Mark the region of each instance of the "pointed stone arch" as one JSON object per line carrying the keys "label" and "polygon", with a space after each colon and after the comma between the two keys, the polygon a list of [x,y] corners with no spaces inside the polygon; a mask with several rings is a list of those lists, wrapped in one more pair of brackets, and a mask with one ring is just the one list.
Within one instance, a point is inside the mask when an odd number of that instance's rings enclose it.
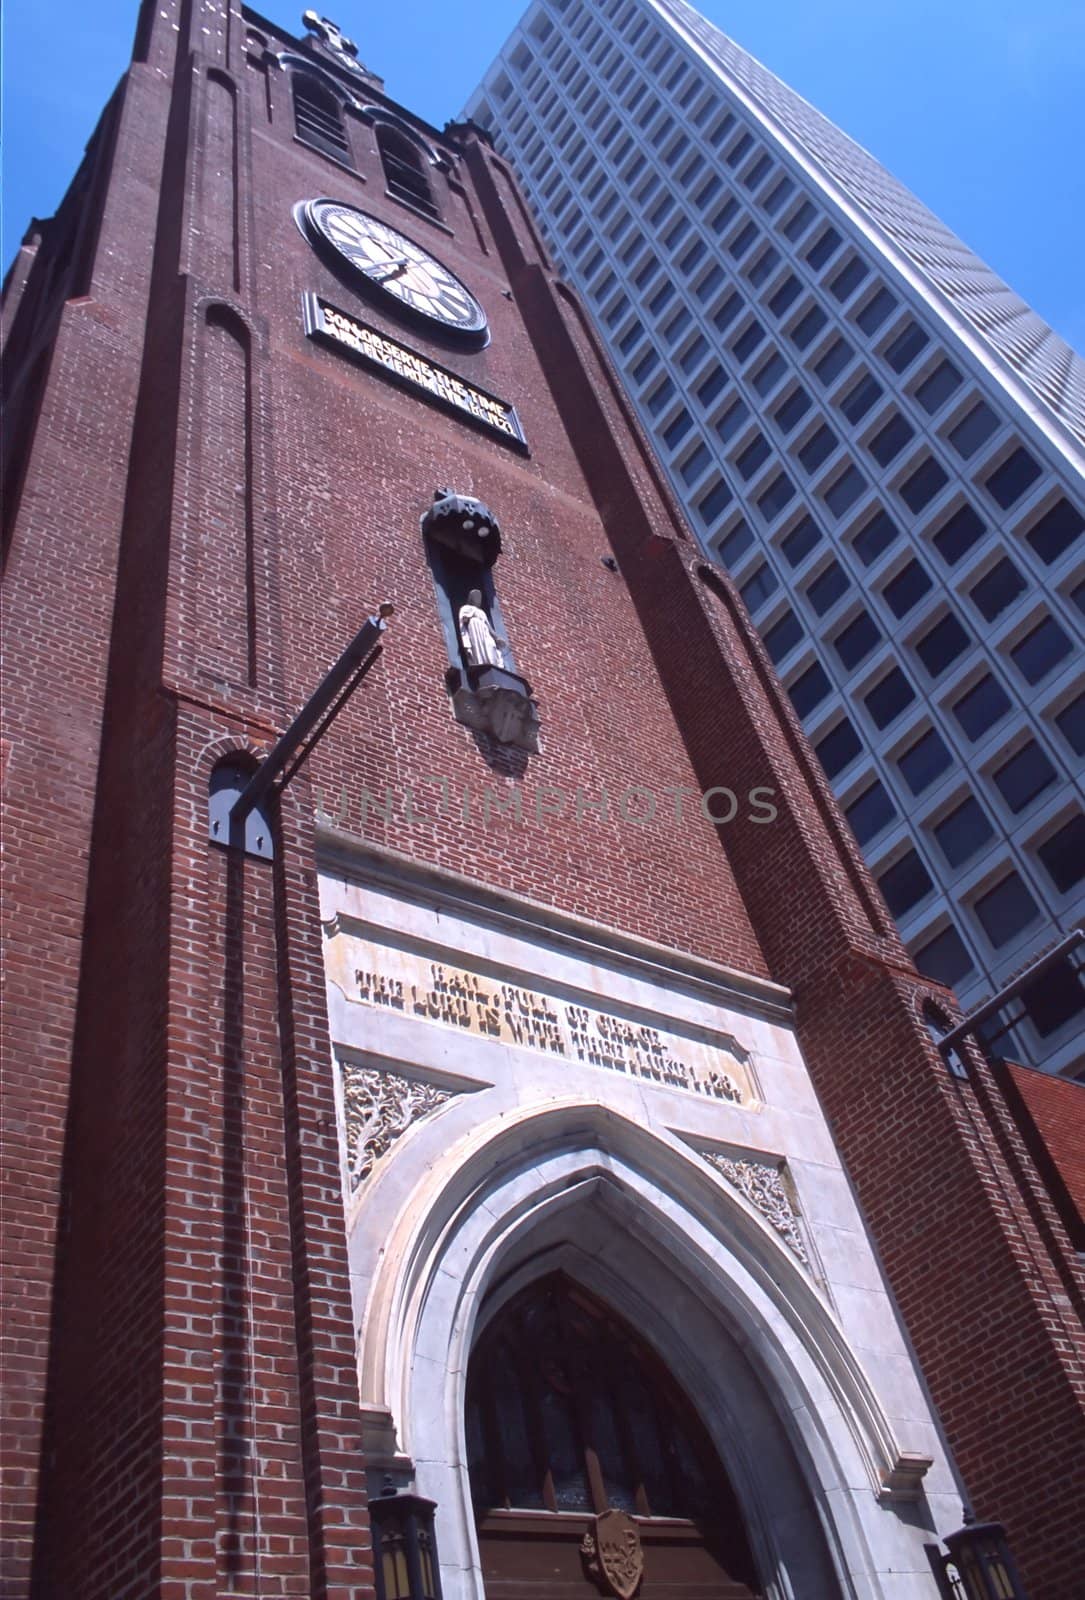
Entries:
{"label": "pointed stone arch", "polygon": [[350,1246],[358,1306],[360,1393],[370,1421],[394,1427],[400,1457],[440,1508],[440,1547],[447,1600],[484,1600],[466,1467],[464,1404],[468,1359],[480,1322],[535,1275],[560,1269],[605,1299],[643,1333],[687,1392],[699,1396],[703,1420],[737,1491],[755,1552],[772,1597],[879,1593],[854,1583],[917,1553],[914,1540],[878,1495],[902,1458],[890,1421],[822,1293],[762,1215],[689,1147],[600,1105],[553,1101],[465,1128],[458,1138],[446,1110],[411,1132],[372,1186]]}

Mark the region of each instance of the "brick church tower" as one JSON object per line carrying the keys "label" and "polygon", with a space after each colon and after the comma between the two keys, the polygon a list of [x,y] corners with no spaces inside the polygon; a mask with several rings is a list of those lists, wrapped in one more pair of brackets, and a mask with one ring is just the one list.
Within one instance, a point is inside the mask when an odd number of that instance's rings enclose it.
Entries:
{"label": "brick church tower", "polygon": [[[470,124],[437,131],[394,102],[333,24],[308,12],[302,41],[228,0],[144,0],[133,58],[58,215],[30,232],[6,292],[8,418],[4,472],[9,664],[4,744],[7,863],[5,1594],[61,1600],[432,1597],[937,1597],[933,1549],[961,1520],[961,1497],[1006,1526],[1032,1600],[1069,1600],[1085,1558],[1080,1510],[1085,1437],[1081,1261],[1016,1104],[977,1054],[951,1073],[932,1039],[955,1002],[913,970],[732,588],[702,564],[579,304],[554,275],[507,169]],[[229,812],[258,770],[269,781],[243,824]],[[1052,1143],[1081,1102],[1060,1083]],[[326,675],[361,628],[358,651],[330,687]]]}

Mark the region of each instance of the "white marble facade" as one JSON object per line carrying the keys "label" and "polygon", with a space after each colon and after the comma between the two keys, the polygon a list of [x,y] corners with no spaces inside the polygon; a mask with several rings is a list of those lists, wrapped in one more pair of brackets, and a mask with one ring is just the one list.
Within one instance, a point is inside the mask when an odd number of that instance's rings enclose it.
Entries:
{"label": "white marble facade", "polygon": [[435,1498],[445,1600],[484,1600],[465,1459],[464,1396],[469,1352],[484,1320],[530,1279],[560,1267],[620,1311],[654,1347],[695,1402],[735,1486],[771,1600],[938,1596],[923,1546],[960,1522],[960,1500],[937,1426],[794,1037],[787,992],[779,987],[327,835],[322,836],[321,906],[361,1389],[372,1467]]}

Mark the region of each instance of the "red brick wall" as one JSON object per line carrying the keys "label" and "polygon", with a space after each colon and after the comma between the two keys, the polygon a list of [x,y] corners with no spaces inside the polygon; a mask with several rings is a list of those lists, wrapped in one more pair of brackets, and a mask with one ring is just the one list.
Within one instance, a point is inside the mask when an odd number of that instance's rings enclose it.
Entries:
{"label": "red brick wall", "polygon": [[[390,822],[373,813],[358,831],[517,891],[764,973],[765,963],[712,830],[692,809],[678,825],[665,787],[696,782],[653,671],[635,648],[636,613],[624,585],[599,562],[609,545],[467,183],[443,194],[455,236],[432,229],[432,243],[485,297],[496,335],[483,356],[430,353],[519,405],[533,448],[528,461],[304,341],[299,314],[304,288],[353,303],[294,228],[291,203],[328,191],[378,210],[426,238],[426,225],[385,199],[370,128],[354,123],[364,174],[353,178],[293,141],[287,80],[244,63],[237,19],[223,15],[221,35],[167,80],[134,68],[103,223],[104,253],[85,316],[116,341],[56,367],[56,402],[98,429],[79,450],[65,421],[47,408],[12,552],[11,623],[29,644],[10,705],[12,834],[49,853],[18,853],[14,883],[12,1044],[25,1063],[25,1093],[9,1081],[10,1130],[34,1134],[14,1181],[27,1222],[15,1316],[28,1331],[14,1364],[23,1440],[15,1478],[13,1579],[45,1595],[356,1593],[368,1561],[353,1350],[310,837],[312,790],[285,807],[281,862],[231,887],[204,831],[211,756],[237,740],[267,744],[379,597],[399,604],[385,659],[312,766],[327,806],[359,819],[363,787],[396,789]],[[444,648],[417,526],[435,488],[444,482],[488,497],[508,530],[499,582],[507,623],[543,706],[543,754],[523,763],[484,753],[448,713]],[[647,826],[575,811],[574,794],[615,804],[630,784],[652,789],[660,815]],[[477,817],[485,787],[524,794],[525,821]],[[78,606],[54,575],[73,570],[71,511],[81,511]],[[566,795],[565,815],[534,817],[543,784]],[[167,25],[146,35],[149,61],[168,68]],[[220,126],[232,79],[239,83],[237,134]],[[27,1034],[47,1006],[54,1058]],[[241,181],[234,197],[221,163],[234,137]],[[429,774],[448,779],[452,804],[434,815],[441,790],[418,782]],[[415,782],[419,820],[405,824],[405,789]],[[54,805],[47,822],[34,809],[43,787]],[[35,1489],[45,1406],[44,1485]]]}
{"label": "red brick wall", "polygon": [[[28,1582],[51,1330],[62,1327],[50,1291],[69,1143],[69,1088],[87,922],[86,895],[119,543],[153,243],[157,121],[154,87],[139,73],[129,83],[120,109],[127,178],[102,219],[93,293],[58,304],[68,276],[61,270],[52,288],[39,291],[56,264],[43,244],[30,274],[5,308],[13,360],[41,361],[46,378],[30,446],[17,522],[11,530],[4,590],[4,632],[16,646],[7,652],[3,706],[5,747],[3,916],[6,979],[4,1069],[4,1214],[10,1253],[2,1284],[5,1349],[4,1572],[17,1595]],[[125,262],[117,277],[102,264],[110,250]]]}
{"label": "red brick wall", "polygon": [[1015,1103],[1023,1126],[1037,1137],[1047,1161],[1053,1169],[1052,1178],[1060,1185],[1076,1216],[1078,1248],[1085,1248],[1085,1086],[1052,1077],[1010,1062],[1004,1069],[1018,1097]]}
{"label": "red brick wall", "polygon": [[[281,726],[266,415],[251,390],[249,348],[260,330],[229,333],[230,312],[211,314],[207,302],[234,298],[242,228],[225,244],[209,237],[191,154],[198,145],[205,61],[170,79],[139,67],[132,70],[92,296],[65,310],[18,526],[14,529],[7,590],[10,632],[24,646],[6,696],[8,916],[6,1112],[17,1272],[5,1275],[9,1407],[6,1594],[104,1596],[357,1595],[371,1580],[335,1124],[329,1118],[325,1009],[308,812],[286,807],[281,861],[228,886],[224,858],[206,844],[206,796],[212,757]],[[169,71],[173,18],[149,12],[145,43],[153,66]],[[228,57],[232,20],[224,13],[217,42]]]}
{"label": "red brick wall", "polygon": [[[516,306],[505,295],[507,278],[490,240],[484,253],[454,194],[445,197],[454,238],[386,198],[372,130],[352,123],[362,173],[353,178],[281,134],[290,117],[286,77],[271,79],[273,121],[253,129],[252,204],[269,269],[260,303],[273,351],[267,374],[274,419],[283,649],[294,697],[300,701],[378,600],[396,602],[383,662],[312,762],[312,778],[327,808],[353,830],[416,856],[651,938],[682,944],[749,971],[765,972],[764,961],[723,855],[695,803],[678,823],[664,788],[696,783],[653,667],[635,647],[636,613],[626,586],[600,563],[611,548]],[[495,570],[501,605],[518,663],[535,688],[542,717],[542,751],[531,760],[483,750],[451,716],[443,681],[447,660],[418,526],[436,487],[446,485],[481,496],[502,521],[505,550]],[[486,351],[465,356],[429,340],[356,299],[321,262],[290,220],[288,202],[324,193],[363,206],[412,234],[468,281],[485,303],[494,335]],[[300,301],[311,288],[517,406],[532,452],[528,461],[301,337]],[[657,818],[644,826],[623,822],[614,809],[630,785],[645,785],[658,797]],[[504,802],[518,790],[526,822],[481,815],[487,787]],[[561,816],[536,812],[544,785],[566,797]],[[610,797],[610,819],[576,805],[578,788],[586,800]],[[364,796],[386,801],[387,788],[394,798],[389,821]],[[442,791],[426,777],[447,778],[451,803],[441,806]],[[413,785],[418,819],[409,822],[405,795]]]}

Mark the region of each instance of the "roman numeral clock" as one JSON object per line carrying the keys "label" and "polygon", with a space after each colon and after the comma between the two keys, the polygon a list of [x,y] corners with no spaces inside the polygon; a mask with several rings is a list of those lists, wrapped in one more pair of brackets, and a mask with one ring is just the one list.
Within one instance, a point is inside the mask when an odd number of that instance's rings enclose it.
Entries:
{"label": "roman numeral clock", "polygon": [[420,328],[454,338],[456,342],[478,348],[488,341],[487,317],[477,299],[448,267],[404,234],[370,214],[332,200],[320,199],[307,202],[300,209],[299,222],[305,235],[331,265],[347,269],[353,282],[375,303],[394,310]]}

